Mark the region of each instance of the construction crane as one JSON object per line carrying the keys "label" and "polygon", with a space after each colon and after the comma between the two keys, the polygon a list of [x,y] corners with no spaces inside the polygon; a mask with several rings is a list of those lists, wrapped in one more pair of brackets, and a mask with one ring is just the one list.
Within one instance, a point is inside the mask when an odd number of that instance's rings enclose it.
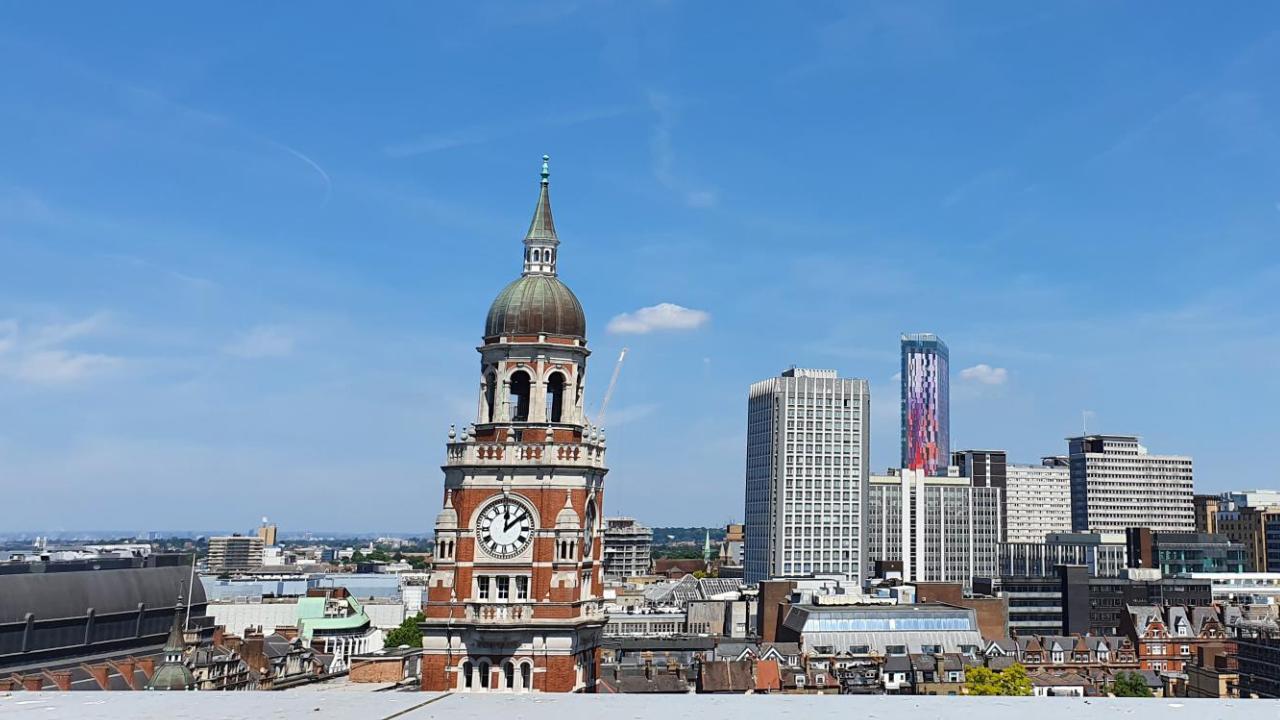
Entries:
{"label": "construction crane", "polygon": [[624,360],[628,352],[628,348],[624,347],[621,351],[617,361],[598,413],[596,422],[597,426],[603,427],[606,411],[611,398],[614,392]]}

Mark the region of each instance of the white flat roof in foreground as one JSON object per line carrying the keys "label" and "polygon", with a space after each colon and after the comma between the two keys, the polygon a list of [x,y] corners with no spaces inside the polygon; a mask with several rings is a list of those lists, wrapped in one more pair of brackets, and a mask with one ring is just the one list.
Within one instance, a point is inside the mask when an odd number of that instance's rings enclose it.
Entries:
{"label": "white flat roof in foreground", "polygon": [[1129,720],[1275,720],[1280,717],[1280,700],[1102,699],[902,696],[722,695],[556,695],[446,694],[409,692],[359,693],[225,692],[18,692],[0,696],[0,716],[8,720],[99,720],[103,719],[152,720],[274,720],[280,718],[310,718],[314,720],[518,720],[594,720],[648,718],[667,720],[744,720],[760,717],[782,720],[807,720],[851,713],[868,720],[950,720],[969,715],[987,720],[1085,720],[1113,715]]}

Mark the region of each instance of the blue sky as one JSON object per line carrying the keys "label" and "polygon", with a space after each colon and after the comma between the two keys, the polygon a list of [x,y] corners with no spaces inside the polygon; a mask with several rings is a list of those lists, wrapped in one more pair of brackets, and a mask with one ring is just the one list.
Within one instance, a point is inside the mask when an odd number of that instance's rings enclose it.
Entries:
{"label": "blue sky", "polygon": [[[952,445],[1006,448],[1017,461],[1062,451],[1088,411],[1091,431],[1140,433],[1153,451],[1194,455],[1198,491],[1278,484],[1269,451],[1279,446],[1280,265],[1275,252],[1280,231],[1280,8],[1259,4],[1150,3],[816,4],[549,2],[534,4],[234,4],[195,9],[162,3],[4,4],[0,17],[0,333],[0,526],[8,528],[249,528],[265,513],[287,529],[428,530],[440,503],[443,442],[449,425],[473,419],[482,317],[495,293],[520,271],[520,241],[536,199],[538,156],[550,152],[562,275],[586,306],[593,359],[588,404],[597,405],[620,348],[631,349],[609,412],[611,467],[605,509],[656,524],[719,524],[741,517],[746,386],[792,365],[826,367],[872,381],[874,468],[898,461],[897,334],[936,331],[952,348]],[[681,328],[644,328],[610,319],[667,302],[707,314]]]}

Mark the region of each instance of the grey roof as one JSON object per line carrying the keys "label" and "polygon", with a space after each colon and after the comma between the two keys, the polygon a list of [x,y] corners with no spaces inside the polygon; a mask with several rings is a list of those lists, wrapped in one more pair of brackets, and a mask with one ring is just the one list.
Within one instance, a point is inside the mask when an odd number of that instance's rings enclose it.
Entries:
{"label": "grey roof", "polygon": [[[140,602],[151,608],[173,608],[179,587],[187,588],[190,569],[184,566],[171,567],[114,569],[51,573],[28,573],[0,575],[0,624],[23,622],[28,611],[34,613],[37,620],[43,620],[84,617],[90,607],[99,616],[116,613],[136,612]],[[192,605],[204,605],[206,601],[202,584],[198,582],[187,592],[193,593]]]}
{"label": "grey roof", "polygon": [[983,641],[977,628],[976,615],[972,609],[930,604],[901,606],[834,606],[794,605],[787,616],[783,625],[801,634],[805,647],[830,646],[835,653],[843,653],[855,646],[868,646],[873,652],[884,653],[889,645],[905,645],[909,653],[922,653],[926,646],[940,646],[944,652],[959,651],[962,646],[983,647]]}
{"label": "grey roof", "polygon": [[1004,655],[991,657],[987,661],[987,667],[996,670],[1002,670],[1019,662],[1014,656]]}
{"label": "grey roof", "polygon": [[1018,643],[1014,640],[1010,638],[1001,638],[992,641],[987,648],[988,651],[997,650],[1004,655],[1009,655],[1016,654],[1018,647]]}
{"label": "grey roof", "polygon": [[883,666],[884,672],[908,672],[911,668],[912,663],[909,657],[904,655],[893,655],[887,657],[884,662]]}
{"label": "grey roof", "polygon": [[1221,622],[1219,614],[1215,607],[1211,607],[1197,606],[1190,609],[1194,631],[1198,635],[1204,631],[1204,626],[1210,622]]}

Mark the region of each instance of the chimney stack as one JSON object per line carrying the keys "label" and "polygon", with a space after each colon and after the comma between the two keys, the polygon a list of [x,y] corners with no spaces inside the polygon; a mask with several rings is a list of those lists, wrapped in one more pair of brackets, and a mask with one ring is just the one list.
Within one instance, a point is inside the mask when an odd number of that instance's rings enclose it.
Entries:
{"label": "chimney stack", "polygon": [[92,676],[99,685],[101,690],[109,690],[109,678],[110,668],[104,664],[90,666],[86,665],[83,666]]}
{"label": "chimney stack", "polygon": [[70,671],[64,670],[48,671],[48,675],[58,690],[63,691],[70,691],[71,675]]}
{"label": "chimney stack", "polygon": [[116,661],[115,666],[117,670],[129,686],[135,690],[139,689],[134,682],[137,664],[134,658],[130,657],[125,659]]}
{"label": "chimney stack", "polygon": [[22,680],[23,689],[29,691],[41,691],[43,684],[43,680],[41,676],[37,675],[29,675],[23,677]]}
{"label": "chimney stack", "polygon": [[155,674],[155,661],[154,657],[145,657],[137,660],[138,667],[141,669],[148,680]]}

